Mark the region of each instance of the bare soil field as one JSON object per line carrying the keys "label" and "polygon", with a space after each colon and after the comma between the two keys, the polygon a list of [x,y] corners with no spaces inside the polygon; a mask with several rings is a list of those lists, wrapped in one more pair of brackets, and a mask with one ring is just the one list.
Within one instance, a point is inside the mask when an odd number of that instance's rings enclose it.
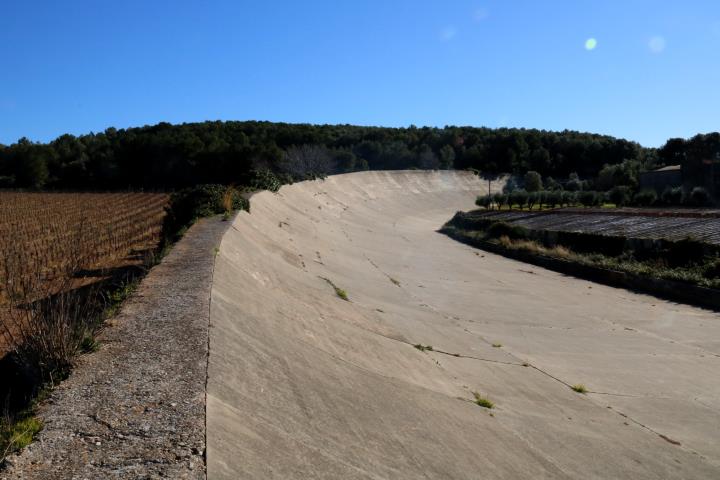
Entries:
{"label": "bare soil field", "polygon": [[250,213],[241,212],[220,245],[212,289],[207,415],[207,478],[310,479],[430,478],[477,479],[563,478],[704,479],[720,477],[720,318],[712,312],[573,278],[469,247],[436,232],[458,210],[472,209],[475,197],[487,184],[464,172],[362,172],[284,187],[276,194],[264,192],[252,197]]}
{"label": "bare soil field", "polygon": [[[7,322],[8,298],[19,292],[8,292],[8,289],[17,289],[25,299],[34,300],[64,288],[74,288],[102,278],[124,268],[142,263],[148,253],[158,246],[169,195],[150,193],[35,193],[0,192],[0,322]],[[7,348],[11,331],[0,336],[0,355]]]}

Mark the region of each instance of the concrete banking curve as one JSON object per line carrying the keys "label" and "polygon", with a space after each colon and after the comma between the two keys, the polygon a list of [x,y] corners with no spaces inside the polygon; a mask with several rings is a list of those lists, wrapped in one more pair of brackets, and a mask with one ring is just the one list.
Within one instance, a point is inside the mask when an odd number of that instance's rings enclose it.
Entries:
{"label": "concrete banking curve", "polygon": [[[257,478],[396,479],[681,478],[720,479],[720,321],[714,313],[568,277],[470,248],[435,232],[456,210],[473,208],[474,197],[488,185],[467,172],[356,172],[283,187],[279,193],[262,192],[251,199],[251,213],[242,212],[223,238],[216,263],[211,297],[209,373],[207,391],[207,470],[209,479]],[[491,411],[474,403],[475,392],[496,403]],[[581,395],[569,387],[583,383],[590,392]],[[338,296],[335,288],[345,290],[348,302]]]}

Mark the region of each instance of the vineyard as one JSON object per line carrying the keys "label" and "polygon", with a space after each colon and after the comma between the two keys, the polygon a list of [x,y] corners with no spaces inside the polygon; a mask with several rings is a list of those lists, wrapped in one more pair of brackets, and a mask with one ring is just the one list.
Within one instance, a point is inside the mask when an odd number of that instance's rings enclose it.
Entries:
{"label": "vineyard", "polygon": [[506,210],[500,211],[480,210],[466,214],[466,218],[470,219],[496,222],[501,221],[533,230],[541,230],[561,232],[579,232],[600,235],[652,240],[659,239],[678,241],[690,237],[702,242],[720,246],[720,210],[662,209],[597,209],[567,208],[554,210],[538,211]]}
{"label": "vineyard", "polygon": [[[168,195],[151,193],[34,193],[0,192],[0,321],[7,327],[14,307],[21,303],[33,302],[61,292],[101,280],[113,271],[145,262],[155,251],[161,238],[163,220],[168,199]],[[0,328],[0,355],[13,336],[10,328]]]}

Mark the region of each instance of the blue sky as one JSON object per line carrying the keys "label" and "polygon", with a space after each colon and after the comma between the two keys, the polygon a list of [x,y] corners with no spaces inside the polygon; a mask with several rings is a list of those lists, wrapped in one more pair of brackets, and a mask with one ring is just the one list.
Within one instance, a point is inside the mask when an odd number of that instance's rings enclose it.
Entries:
{"label": "blue sky", "polygon": [[6,0],[0,3],[0,143],[10,144],[23,136],[44,142],[64,133],[77,134],[167,121],[175,123],[222,119],[401,126],[446,125],[502,126],[590,131],[628,138],[649,146],[659,146],[668,138],[718,130],[720,122],[720,3],[716,0],[655,1],[647,0],[522,0],[470,1],[414,0],[296,1],[70,0],[66,1]]}

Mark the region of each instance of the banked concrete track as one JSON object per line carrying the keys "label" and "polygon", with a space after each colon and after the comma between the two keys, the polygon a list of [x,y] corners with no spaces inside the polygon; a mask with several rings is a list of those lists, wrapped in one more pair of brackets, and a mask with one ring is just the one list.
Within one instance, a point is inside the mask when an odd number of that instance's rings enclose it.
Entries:
{"label": "banked concrete track", "polygon": [[[364,172],[283,187],[279,193],[262,192],[251,199],[251,214],[241,213],[222,240],[212,287],[207,420],[207,470],[209,479],[421,479],[538,479],[545,478],[720,479],[720,319],[713,313],[564,276],[467,247],[435,232],[456,210],[472,208],[475,195],[487,187],[472,175],[458,172]],[[473,403],[473,391],[493,400],[497,406],[490,411]],[[573,384],[584,384],[590,392],[582,395],[570,389]],[[339,298],[331,284],[346,291],[349,301]],[[420,351],[414,344],[431,345],[435,351]]]}

